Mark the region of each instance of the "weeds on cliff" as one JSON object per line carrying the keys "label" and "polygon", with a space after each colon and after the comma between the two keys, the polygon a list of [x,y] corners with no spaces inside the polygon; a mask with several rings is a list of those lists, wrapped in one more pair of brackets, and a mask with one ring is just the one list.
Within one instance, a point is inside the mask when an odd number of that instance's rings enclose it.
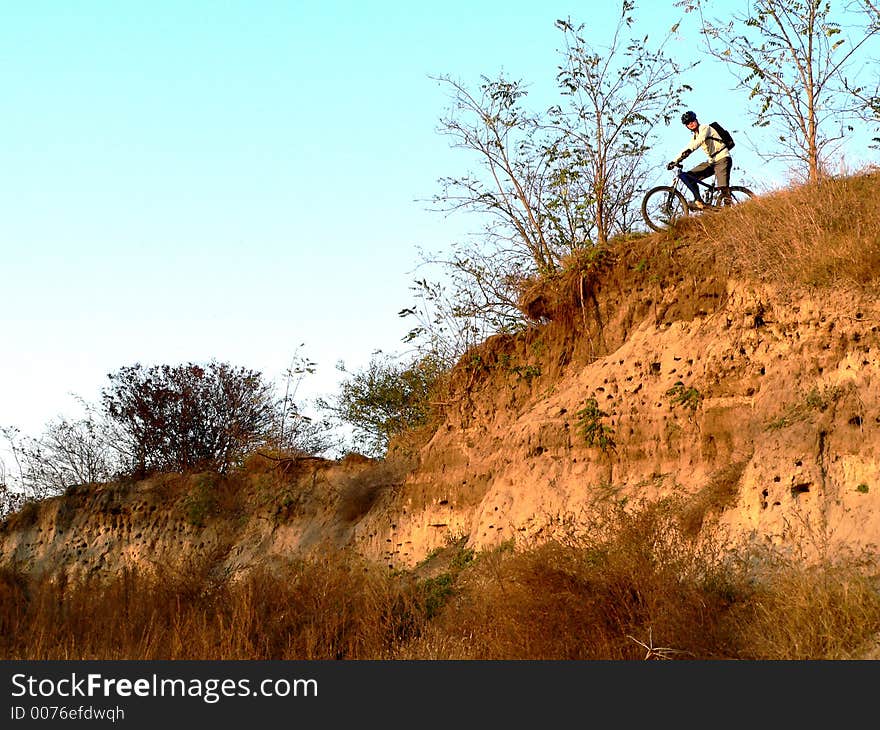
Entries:
{"label": "weeds on cliff", "polygon": [[187,492],[181,503],[185,520],[194,527],[203,528],[213,519],[221,518],[232,523],[246,521],[246,515],[241,498],[239,481],[231,480],[215,472],[203,472],[183,478]]}
{"label": "weeds on cliff", "polygon": [[426,618],[430,620],[437,616],[455,594],[458,577],[475,559],[475,551],[467,546],[467,535],[455,537],[449,536],[446,546],[433,549],[413,570],[414,576],[427,575],[423,578],[417,578],[417,587],[425,609]]}
{"label": "weeds on cliff", "polygon": [[597,400],[592,397],[586,400],[585,406],[576,412],[577,423],[576,428],[589,446],[598,446],[603,452],[614,450],[615,446],[614,437],[614,431],[612,427],[602,422],[609,414],[599,408]]}
{"label": "weeds on cliff", "polygon": [[517,380],[525,380],[528,384],[533,379],[538,377],[543,373],[540,365],[516,362],[510,353],[501,353],[498,358],[498,367],[503,371],[509,374],[516,376]]}
{"label": "weeds on cliff", "polygon": [[766,425],[766,430],[779,430],[808,419],[812,413],[825,412],[832,404],[843,396],[845,391],[844,387],[833,385],[827,385],[821,388],[815,386],[805,393],[798,401],[787,406],[781,415]]}
{"label": "weeds on cliff", "polygon": [[702,399],[702,395],[698,389],[685,386],[683,382],[677,381],[673,386],[666,391],[666,395],[670,400],[670,404],[672,407],[679,405],[693,412],[698,408]]}

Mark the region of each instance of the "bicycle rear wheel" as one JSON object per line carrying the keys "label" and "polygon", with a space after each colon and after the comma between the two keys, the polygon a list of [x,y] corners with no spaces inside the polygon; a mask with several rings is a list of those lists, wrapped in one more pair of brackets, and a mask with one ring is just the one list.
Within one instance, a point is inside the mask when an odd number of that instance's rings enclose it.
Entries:
{"label": "bicycle rear wheel", "polygon": [[641,210],[644,219],[648,226],[657,231],[661,231],[666,229],[679,219],[688,215],[688,206],[685,197],[672,186],[659,186],[650,190],[643,198]]}
{"label": "bicycle rear wheel", "polygon": [[752,191],[747,188],[740,186],[732,186],[729,188],[731,201],[723,205],[734,205],[743,202],[748,199],[755,198],[756,196]]}

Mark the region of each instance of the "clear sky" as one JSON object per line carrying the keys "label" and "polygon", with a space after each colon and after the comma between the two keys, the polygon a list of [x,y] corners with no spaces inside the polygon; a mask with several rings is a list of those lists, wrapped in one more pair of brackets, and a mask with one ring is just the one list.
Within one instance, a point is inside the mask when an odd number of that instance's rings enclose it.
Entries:
{"label": "clear sky", "polygon": [[[476,225],[473,220],[448,219],[428,208],[438,177],[462,172],[470,162],[435,131],[448,99],[431,75],[448,74],[472,84],[500,72],[552,88],[561,36],[553,21],[564,16],[588,24],[587,36],[599,43],[619,13],[617,2],[449,1],[441,3],[271,0],[27,0],[1,0],[0,77],[3,140],[0,146],[0,286],[0,423],[36,436],[48,420],[77,410],[70,393],[95,402],[109,372],[138,361],[146,365],[215,359],[258,370],[278,380],[296,353],[317,361],[318,373],[302,385],[301,395],[331,393],[338,380],[337,360],[355,369],[368,363],[372,351],[399,352],[409,324],[396,313],[409,304],[418,248],[444,249]],[[731,77],[704,68],[687,79],[695,88],[686,105],[735,129],[745,126],[741,96],[730,95]],[[650,1],[637,13],[647,33],[661,34],[681,18],[670,2]],[[662,162],[686,144],[686,135],[678,124],[663,132]],[[670,50],[695,60],[697,38],[683,33]],[[743,147],[736,159],[742,169],[758,169],[757,157]]]}

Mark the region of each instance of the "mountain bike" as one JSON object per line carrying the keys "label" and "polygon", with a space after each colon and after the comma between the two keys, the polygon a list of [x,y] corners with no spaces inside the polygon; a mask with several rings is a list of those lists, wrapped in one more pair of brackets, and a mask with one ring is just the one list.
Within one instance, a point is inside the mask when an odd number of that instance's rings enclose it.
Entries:
{"label": "mountain bike", "polygon": [[751,190],[741,186],[729,186],[730,201],[725,203],[722,198],[721,188],[716,186],[714,181],[709,183],[697,179],[698,184],[707,189],[702,197],[707,206],[702,210],[691,207],[680,188],[688,192],[678,174],[684,168],[680,164],[675,166],[674,178],[671,185],[654,187],[646,193],[643,199],[641,209],[644,220],[653,230],[662,231],[669,227],[677,221],[693,212],[702,212],[718,210],[726,206],[740,203],[756,196]]}

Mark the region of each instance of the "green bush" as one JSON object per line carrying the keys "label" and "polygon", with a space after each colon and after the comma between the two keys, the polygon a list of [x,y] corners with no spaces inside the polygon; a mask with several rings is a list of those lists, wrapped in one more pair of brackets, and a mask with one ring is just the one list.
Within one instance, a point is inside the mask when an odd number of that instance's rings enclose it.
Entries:
{"label": "green bush", "polygon": [[[428,423],[432,415],[431,394],[445,370],[439,361],[430,357],[419,358],[408,364],[398,362],[393,356],[372,357],[368,366],[354,373],[340,385],[339,393],[333,401],[320,400],[321,406],[330,410],[339,420],[353,427],[353,437],[356,449],[368,455],[381,455],[385,453],[392,438],[404,432],[418,428]],[[339,368],[345,373],[344,365]]]}

